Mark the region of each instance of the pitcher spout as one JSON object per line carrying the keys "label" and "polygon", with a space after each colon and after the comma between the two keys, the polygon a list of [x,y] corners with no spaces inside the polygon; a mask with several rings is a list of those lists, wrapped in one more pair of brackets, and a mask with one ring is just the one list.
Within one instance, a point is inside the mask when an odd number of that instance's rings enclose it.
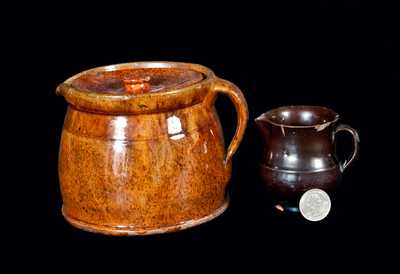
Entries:
{"label": "pitcher spout", "polygon": [[267,138],[269,134],[268,134],[269,132],[268,127],[268,123],[266,119],[264,114],[263,114],[258,117],[254,119],[255,122],[263,137],[263,138]]}

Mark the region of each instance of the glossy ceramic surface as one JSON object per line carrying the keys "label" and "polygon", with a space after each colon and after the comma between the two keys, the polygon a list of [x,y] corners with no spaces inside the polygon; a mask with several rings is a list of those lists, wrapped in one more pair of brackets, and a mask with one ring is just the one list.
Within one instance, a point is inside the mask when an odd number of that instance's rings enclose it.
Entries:
{"label": "glossy ceramic surface", "polygon": [[[348,125],[337,124],[339,117],[334,111],[324,107],[310,106],[290,106],[275,109],[263,114],[255,120],[263,136],[265,142],[261,168],[261,175],[267,189],[277,201],[278,208],[282,209],[286,208],[295,210],[301,195],[306,191],[312,188],[319,188],[329,192],[335,188],[340,180],[342,173],[355,158],[359,149],[359,138],[357,132]],[[335,155],[335,134],[340,131],[346,131],[352,133],[354,149],[349,160],[340,164]]]}
{"label": "glossy ceramic surface", "polygon": [[[230,82],[217,78],[209,68],[193,64],[162,62],[138,62],[97,68],[77,75],[67,80],[57,88],[57,92],[65,97],[69,104],[63,128],[60,150],[59,165],[60,182],[63,201],[63,213],[66,219],[75,226],[90,231],[116,235],[137,235],[168,232],[190,227],[212,219],[222,213],[228,205],[226,189],[231,174],[232,158],[243,136],[248,118],[247,104],[240,90]],[[161,70],[168,76],[176,69],[195,71],[203,76],[201,79],[190,77],[188,82],[173,81],[173,77],[167,81],[168,85],[154,92],[154,84],[148,79],[155,76],[151,71],[140,80],[123,78],[123,83],[134,84],[133,87],[111,85],[111,89],[82,88],[87,82],[75,83],[83,76],[94,73],[98,75],[104,72],[141,69],[147,68]],[[225,153],[223,134],[214,103],[218,93],[226,94],[231,98],[238,114],[238,127],[231,143]],[[104,82],[100,81],[96,87],[104,87]]]}

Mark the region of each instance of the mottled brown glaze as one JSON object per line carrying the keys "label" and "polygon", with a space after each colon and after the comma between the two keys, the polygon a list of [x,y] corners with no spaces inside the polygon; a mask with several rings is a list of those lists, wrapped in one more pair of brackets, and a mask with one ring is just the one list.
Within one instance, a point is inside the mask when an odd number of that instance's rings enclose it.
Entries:
{"label": "mottled brown glaze", "polygon": [[[341,124],[337,125],[339,117],[337,113],[325,107],[309,106],[290,106],[274,109],[263,114],[255,120],[263,135],[265,142],[261,168],[261,176],[266,187],[278,204],[278,208],[285,208],[296,211],[297,205],[301,195],[306,191],[313,188],[318,188],[330,192],[336,188],[344,170],[356,157],[359,147],[359,138],[357,132],[349,126]],[[354,150],[349,160],[340,164],[335,155],[335,137],[336,133],[343,130],[351,133],[353,137]]]}
{"label": "mottled brown glaze", "polygon": [[[228,205],[226,189],[231,173],[231,160],[243,136],[248,117],[247,104],[241,92],[235,85],[215,77],[211,70],[199,65],[180,63],[158,62],[141,62],[124,64],[98,68],[81,73],[67,80],[57,88],[57,92],[65,97],[69,104],[63,128],[60,150],[59,165],[60,182],[63,201],[63,213],[66,219],[75,226],[90,231],[116,235],[136,235],[169,232],[193,226],[209,220],[221,214]],[[174,86],[155,92],[131,93],[125,89],[112,93],[96,90],[78,89],[75,81],[85,75],[106,71],[131,70],[144,68],[165,69],[166,75],[177,69],[195,71],[203,75],[202,79],[178,88]],[[238,126],[234,138],[225,154],[223,133],[214,105],[215,98],[219,92],[226,94],[231,98],[238,113]]]}

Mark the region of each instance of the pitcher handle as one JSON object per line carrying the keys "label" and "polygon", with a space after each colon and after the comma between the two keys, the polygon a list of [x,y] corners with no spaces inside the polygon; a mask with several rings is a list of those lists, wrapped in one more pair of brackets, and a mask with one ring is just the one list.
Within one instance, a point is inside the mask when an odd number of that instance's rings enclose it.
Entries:
{"label": "pitcher handle", "polygon": [[353,151],[350,158],[342,163],[339,163],[340,170],[343,172],[347,167],[357,156],[359,152],[359,143],[360,141],[359,136],[357,131],[350,126],[345,124],[340,124],[337,126],[336,127],[334,132],[335,136],[338,132],[342,131],[346,131],[348,132],[352,135],[353,141]]}
{"label": "pitcher handle", "polygon": [[[232,102],[236,110],[237,114],[237,125],[235,133],[233,138],[227,150],[224,162],[225,166],[227,166],[232,162],[232,158],[238,147],[244,135],[248,119],[248,108],[247,103],[241,91],[237,86],[230,82],[219,78],[216,78],[212,88],[213,92],[220,93],[224,94],[228,96]],[[214,101],[216,96],[212,96],[212,101]]]}

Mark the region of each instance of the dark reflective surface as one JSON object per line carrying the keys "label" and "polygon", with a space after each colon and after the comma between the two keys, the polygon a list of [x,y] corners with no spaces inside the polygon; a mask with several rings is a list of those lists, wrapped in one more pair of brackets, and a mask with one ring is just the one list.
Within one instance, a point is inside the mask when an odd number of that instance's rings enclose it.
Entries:
{"label": "dark reflective surface", "polygon": [[[358,149],[358,135],[351,127],[342,125],[336,125],[339,115],[335,112],[325,107],[311,106],[289,106],[274,109],[263,114],[255,120],[262,134],[264,141],[262,161],[260,171],[266,188],[278,203],[276,209],[281,210],[287,208],[291,211],[297,211],[296,207],[300,196],[309,189],[318,188],[328,191],[334,190],[341,177],[341,173],[347,165],[356,156]],[[335,155],[335,133],[342,129],[343,126],[353,134],[354,140],[354,151],[349,161],[341,165]]]}

